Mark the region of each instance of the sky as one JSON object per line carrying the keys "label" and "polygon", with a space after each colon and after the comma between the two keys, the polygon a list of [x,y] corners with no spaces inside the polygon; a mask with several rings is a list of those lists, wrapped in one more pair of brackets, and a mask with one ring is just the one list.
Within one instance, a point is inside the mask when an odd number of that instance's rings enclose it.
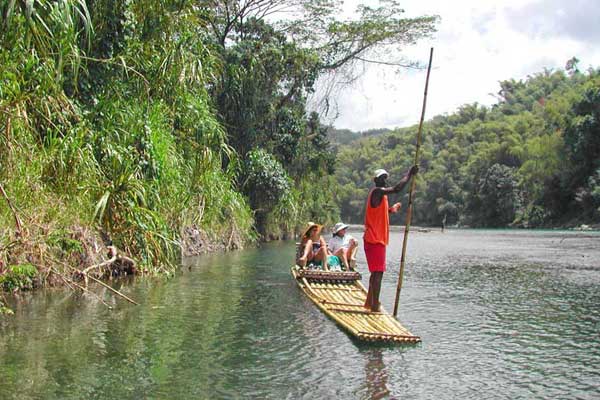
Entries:
{"label": "sky", "polygon": [[[407,17],[426,15],[440,15],[438,29],[431,39],[424,39],[405,50],[403,57],[427,64],[430,47],[434,48],[433,62],[425,118],[429,119],[436,115],[453,113],[460,105],[476,102],[487,106],[496,102],[493,95],[499,91],[499,81],[513,78],[519,80],[547,69],[564,69],[567,60],[575,56],[580,60],[579,67],[582,71],[590,67],[600,67],[600,0],[453,0],[405,0],[400,3]],[[403,127],[417,124],[420,118],[426,74],[425,70],[405,69],[398,71],[388,67],[369,66],[360,80],[350,87],[335,94],[338,116],[331,122],[336,128],[362,131],[370,129]],[[358,0],[345,0],[345,6],[348,11],[355,9]]]}

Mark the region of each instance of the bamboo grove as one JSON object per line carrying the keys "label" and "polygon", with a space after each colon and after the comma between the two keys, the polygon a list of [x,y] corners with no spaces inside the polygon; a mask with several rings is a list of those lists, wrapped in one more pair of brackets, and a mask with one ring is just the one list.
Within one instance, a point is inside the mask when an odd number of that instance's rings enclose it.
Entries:
{"label": "bamboo grove", "polygon": [[[592,68],[580,72],[577,58],[567,61],[565,70],[545,70],[522,81],[512,79],[501,81],[496,103],[489,108],[478,104],[466,104],[452,114],[433,117],[424,127],[423,159],[418,179],[414,220],[418,224],[439,227],[444,222],[449,225],[481,227],[575,227],[583,224],[598,225],[600,218],[600,71]],[[391,170],[392,175],[397,177],[411,165],[416,127],[385,132],[371,131],[352,143],[341,145],[338,156],[337,180],[340,184],[339,197],[343,218],[360,223],[365,189],[370,183],[368,171],[381,167]],[[393,223],[403,224],[402,218],[394,217]],[[334,137],[341,137],[343,132],[335,132]]]}
{"label": "bamboo grove", "polygon": [[[343,81],[352,78],[358,60],[394,53],[386,49],[411,44],[434,31],[437,17],[404,18],[396,1],[381,1],[378,6],[358,6],[356,19],[338,20],[340,3],[333,1],[225,0],[1,0],[0,5],[0,261],[0,285],[8,290],[64,280],[76,284],[82,269],[103,264],[109,246],[122,254],[121,260],[135,260],[134,272],[172,272],[181,252],[193,254],[217,248],[235,248],[258,239],[285,236],[308,218],[331,223],[340,215],[333,196],[334,156],[318,114],[307,110],[307,97],[314,93],[317,80],[326,77]],[[116,272],[110,268],[96,271],[98,277]],[[327,93],[321,100],[328,105]]]}

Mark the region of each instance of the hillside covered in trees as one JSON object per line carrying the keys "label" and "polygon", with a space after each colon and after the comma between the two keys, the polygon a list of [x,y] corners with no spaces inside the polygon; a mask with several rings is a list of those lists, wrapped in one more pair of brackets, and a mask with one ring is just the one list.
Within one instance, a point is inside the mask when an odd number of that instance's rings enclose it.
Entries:
{"label": "hillside covered in trees", "polygon": [[[575,58],[568,62],[566,70],[553,71],[545,70],[523,81],[507,80],[500,82],[497,104],[487,107],[476,104],[463,105],[453,114],[434,117],[424,124],[424,138],[413,220],[418,224],[439,226],[445,217],[447,224],[477,227],[545,227],[600,223],[600,69],[579,72]],[[375,168],[387,168],[391,173],[391,184],[413,163],[417,126],[412,126],[375,137],[359,139],[339,149],[336,176],[341,188],[337,191],[343,219],[353,222],[361,223],[367,189],[372,183],[370,175]],[[402,225],[404,216],[395,215],[392,222]]]}
{"label": "hillside covered in trees", "polygon": [[173,272],[180,252],[197,253],[216,248],[236,248],[260,238],[281,237],[310,219],[333,223],[340,216],[332,194],[334,156],[318,114],[307,112],[306,102],[320,76],[350,78],[363,57],[376,60],[433,33],[437,17],[404,18],[397,2],[390,0],[358,7],[354,18],[341,20],[337,1],[253,0],[34,0],[1,0],[0,5],[0,287],[11,290],[46,282],[74,284],[84,275],[103,277],[124,271]]}

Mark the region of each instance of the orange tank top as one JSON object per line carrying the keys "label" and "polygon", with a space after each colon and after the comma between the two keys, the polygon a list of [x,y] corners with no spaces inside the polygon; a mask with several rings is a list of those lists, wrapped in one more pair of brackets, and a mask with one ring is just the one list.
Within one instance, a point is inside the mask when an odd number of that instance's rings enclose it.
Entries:
{"label": "orange tank top", "polygon": [[378,207],[371,207],[371,199],[374,189],[370,190],[367,200],[365,216],[365,231],[362,239],[367,243],[388,245],[389,239],[389,210],[387,195],[383,195],[382,201]]}

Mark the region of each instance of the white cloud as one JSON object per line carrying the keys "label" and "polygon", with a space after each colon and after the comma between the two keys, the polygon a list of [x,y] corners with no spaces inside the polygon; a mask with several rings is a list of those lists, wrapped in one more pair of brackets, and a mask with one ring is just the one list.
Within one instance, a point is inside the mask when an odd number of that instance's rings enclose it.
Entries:
{"label": "white cloud", "polygon": [[[404,56],[426,64],[430,47],[434,47],[434,68],[431,75],[426,117],[452,112],[462,104],[476,102],[489,105],[495,101],[490,94],[499,91],[498,81],[512,78],[523,79],[546,68],[563,68],[567,60],[574,56],[578,57],[583,68],[600,65],[600,50],[593,39],[600,36],[600,27],[587,22],[600,20],[598,8],[590,4],[586,8],[589,14],[582,25],[574,23],[582,16],[580,8],[569,9],[556,7],[562,0],[506,0],[500,3],[494,0],[428,1],[407,0],[402,3],[408,17],[437,14],[441,17],[437,32],[433,38],[406,49]],[[337,97],[339,116],[334,122],[335,127],[357,130],[385,127],[407,126],[417,123],[420,116],[425,78],[425,70],[403,70],[398,74],[388,68],[370,66],[363,77],[353,87],[343,90]],[[596,0],[573,0],[578,3],[589,3]]]}

